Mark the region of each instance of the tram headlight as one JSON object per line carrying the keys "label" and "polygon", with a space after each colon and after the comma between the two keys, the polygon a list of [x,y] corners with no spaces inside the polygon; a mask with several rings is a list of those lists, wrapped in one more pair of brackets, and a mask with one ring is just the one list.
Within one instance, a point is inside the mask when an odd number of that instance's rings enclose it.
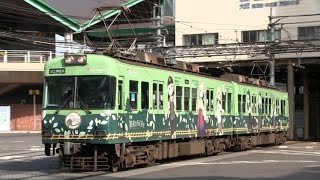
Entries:
{"label": "tram headlight", "polygon": [[104,130],[96,130],[95,132],[95,136],[99,137],[103,137],[106,136],[106,131]]}
{"label": "tram headlight", "polygon": [[67,65],[83,65],[87,64],[87,59],[86,55],[81,55],[69,54],[65,54],[64,57],[64,63]]}

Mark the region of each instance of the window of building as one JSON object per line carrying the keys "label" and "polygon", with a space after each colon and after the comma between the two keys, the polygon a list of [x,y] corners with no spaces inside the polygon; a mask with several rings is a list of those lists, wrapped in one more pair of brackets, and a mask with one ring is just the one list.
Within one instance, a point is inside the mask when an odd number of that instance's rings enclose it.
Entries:
{"label": "window of building", "polygon": [[183,44],[186,46],[203,45],[209,45],[218,44],[218,33],[208,33],[206,34],[197,34],[183,35]]}
{"label": "window of building", "polygon": [[[253,31],[242,31],[242,42],[246,43],[247,42],[258,42],[271,41],[272,39],[271,32],[266,30],[257,30]],[[280,37],[280,31],[275,31],[275,35],[276,39],[279,39]]]}
{"label": "window of building", "polygon": [[320,26],[314,26],[310,27],[298,27],[298,40],[316,40],[320,39]]}

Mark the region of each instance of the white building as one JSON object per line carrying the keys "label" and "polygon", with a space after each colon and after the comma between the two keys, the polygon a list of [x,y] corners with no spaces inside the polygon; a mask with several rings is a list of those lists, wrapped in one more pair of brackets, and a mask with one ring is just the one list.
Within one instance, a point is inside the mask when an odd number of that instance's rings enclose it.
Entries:
{"label": "white building", "polygon": [[[270,21],[269,16],[273,17],[270,22],[275,23],[274,30],[274,38],[275,42],[301,41],[301,47],[313,40],[320,40],[320,0],[200,0],[196,1],[192,0],[174,0],[175,42],[175,46],[182,46],[209,45],[219,44],[240,43],[268,42],[273,40],[270,31],[268,31]],[[287,88],[289,92],[290,101],[296,102],[291,104],[290,110],[295,113],[290,114],[292,122],[291,132],[297,137],[301,136],[301,129],[305,138],[311,137],[316,138],[320,137],[319,99],[315,98],[320,94],[318,84],[320,73],[316,70],[320,68],[317,64],[318,63],[320,54],[317,49],[313,49],[312,52],[301,52],[297,51],[289,53],[282,52],[275,55],[275,67],[282,65],[287,73]],[[223,61],[233,63],[237,61],[240,62],[244,60],[270,60],[269,56],[264,54],[254,56],[246,55],[202,57],[194,58],[187,58],[179,59],[185,61],[208,65]],[[302,70],[300,64],[307,67],[308,68]]]}
{"label": "white building", "polygon": [[[175,42],[176,46],[183,45],[206,45],[219,43],[220,44],[234,43],[260,42],[272,40],[271,33],[267,31],[270,15],[274,16],[290,16],[312,14],[319,14],[319,15],[281,18],[273,18],[272,23],[279,19],[275,28],[275,38],[278,40],[295,40],[320,39],[320,21],[319,21],[320,13],[320,0],[200,0],[196,1],[192,0],[175,0],[175,32],[176,38]],[[284,54],[276,55],[275,58],[314,57],[320,54],[308,53],[294,54]],[[187,59],[194,62],[207,61],[211,62],[216,60],[220,61],[222,57],[208,58]],[[242,59],[253,58],[247,56],[239,56],[235,59]],[[266,58],[265,56],[255,57],[256,58]]]}

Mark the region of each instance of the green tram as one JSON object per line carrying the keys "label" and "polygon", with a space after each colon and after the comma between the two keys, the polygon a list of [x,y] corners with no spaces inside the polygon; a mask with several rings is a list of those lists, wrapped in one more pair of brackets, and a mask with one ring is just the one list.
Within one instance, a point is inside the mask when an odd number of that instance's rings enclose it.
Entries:
{"label": "green tram", "polygon": [[53,148],[53,155],[58,152],[61,165],[66,168],[85,170],[108,170],[115,171],[139,165],[146,165],[156,161],[180,156],[216,154],[224,150],[239,150],[250,149],[257,145],[268,144],[282,144],[285,140],[285,136],[288,125],[288,94],[283,91],[268,87],[264,87],[248,83],[242,83],[220,78],[216,78],[198,73],[162,65],[112,57],[100,54],[65,54],[65,56],[52,59],[46,62],[44,72],[45,79],[43,97],[42,130],[42,141],[45,146],[45,155],[50,156]]}

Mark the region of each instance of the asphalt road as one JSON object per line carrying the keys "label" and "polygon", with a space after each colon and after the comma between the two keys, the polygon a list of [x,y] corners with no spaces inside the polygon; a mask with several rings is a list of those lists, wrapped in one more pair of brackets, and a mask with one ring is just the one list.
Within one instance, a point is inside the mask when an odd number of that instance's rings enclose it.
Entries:
{"label": "asphalt road", "polygon": [[43,148],[39,134],[35,135],[22,135],[18,134],[8,135],[4,135],[0,134],[0,179],[100,179],[135,180],[142,179],[165,180],[173,179],[180,180],[189,180],[194,179],[201,180],[212,179],[219,180],[270,179],[276,180],[279,179],[297,180],[306,179],[310,180],[315,179],[320,179],[320,143],[316,142],[289,142],[282,146],[259,148],[253,150],[234,153],[227,153],[222,155],[171,162],[160,164],[145,168],[138,168],[116,173],[102,172],[86,172],[82,173],[76,172],[68,172],[58,169],[58,164],[57,157],[46,157],[43,152]]}

